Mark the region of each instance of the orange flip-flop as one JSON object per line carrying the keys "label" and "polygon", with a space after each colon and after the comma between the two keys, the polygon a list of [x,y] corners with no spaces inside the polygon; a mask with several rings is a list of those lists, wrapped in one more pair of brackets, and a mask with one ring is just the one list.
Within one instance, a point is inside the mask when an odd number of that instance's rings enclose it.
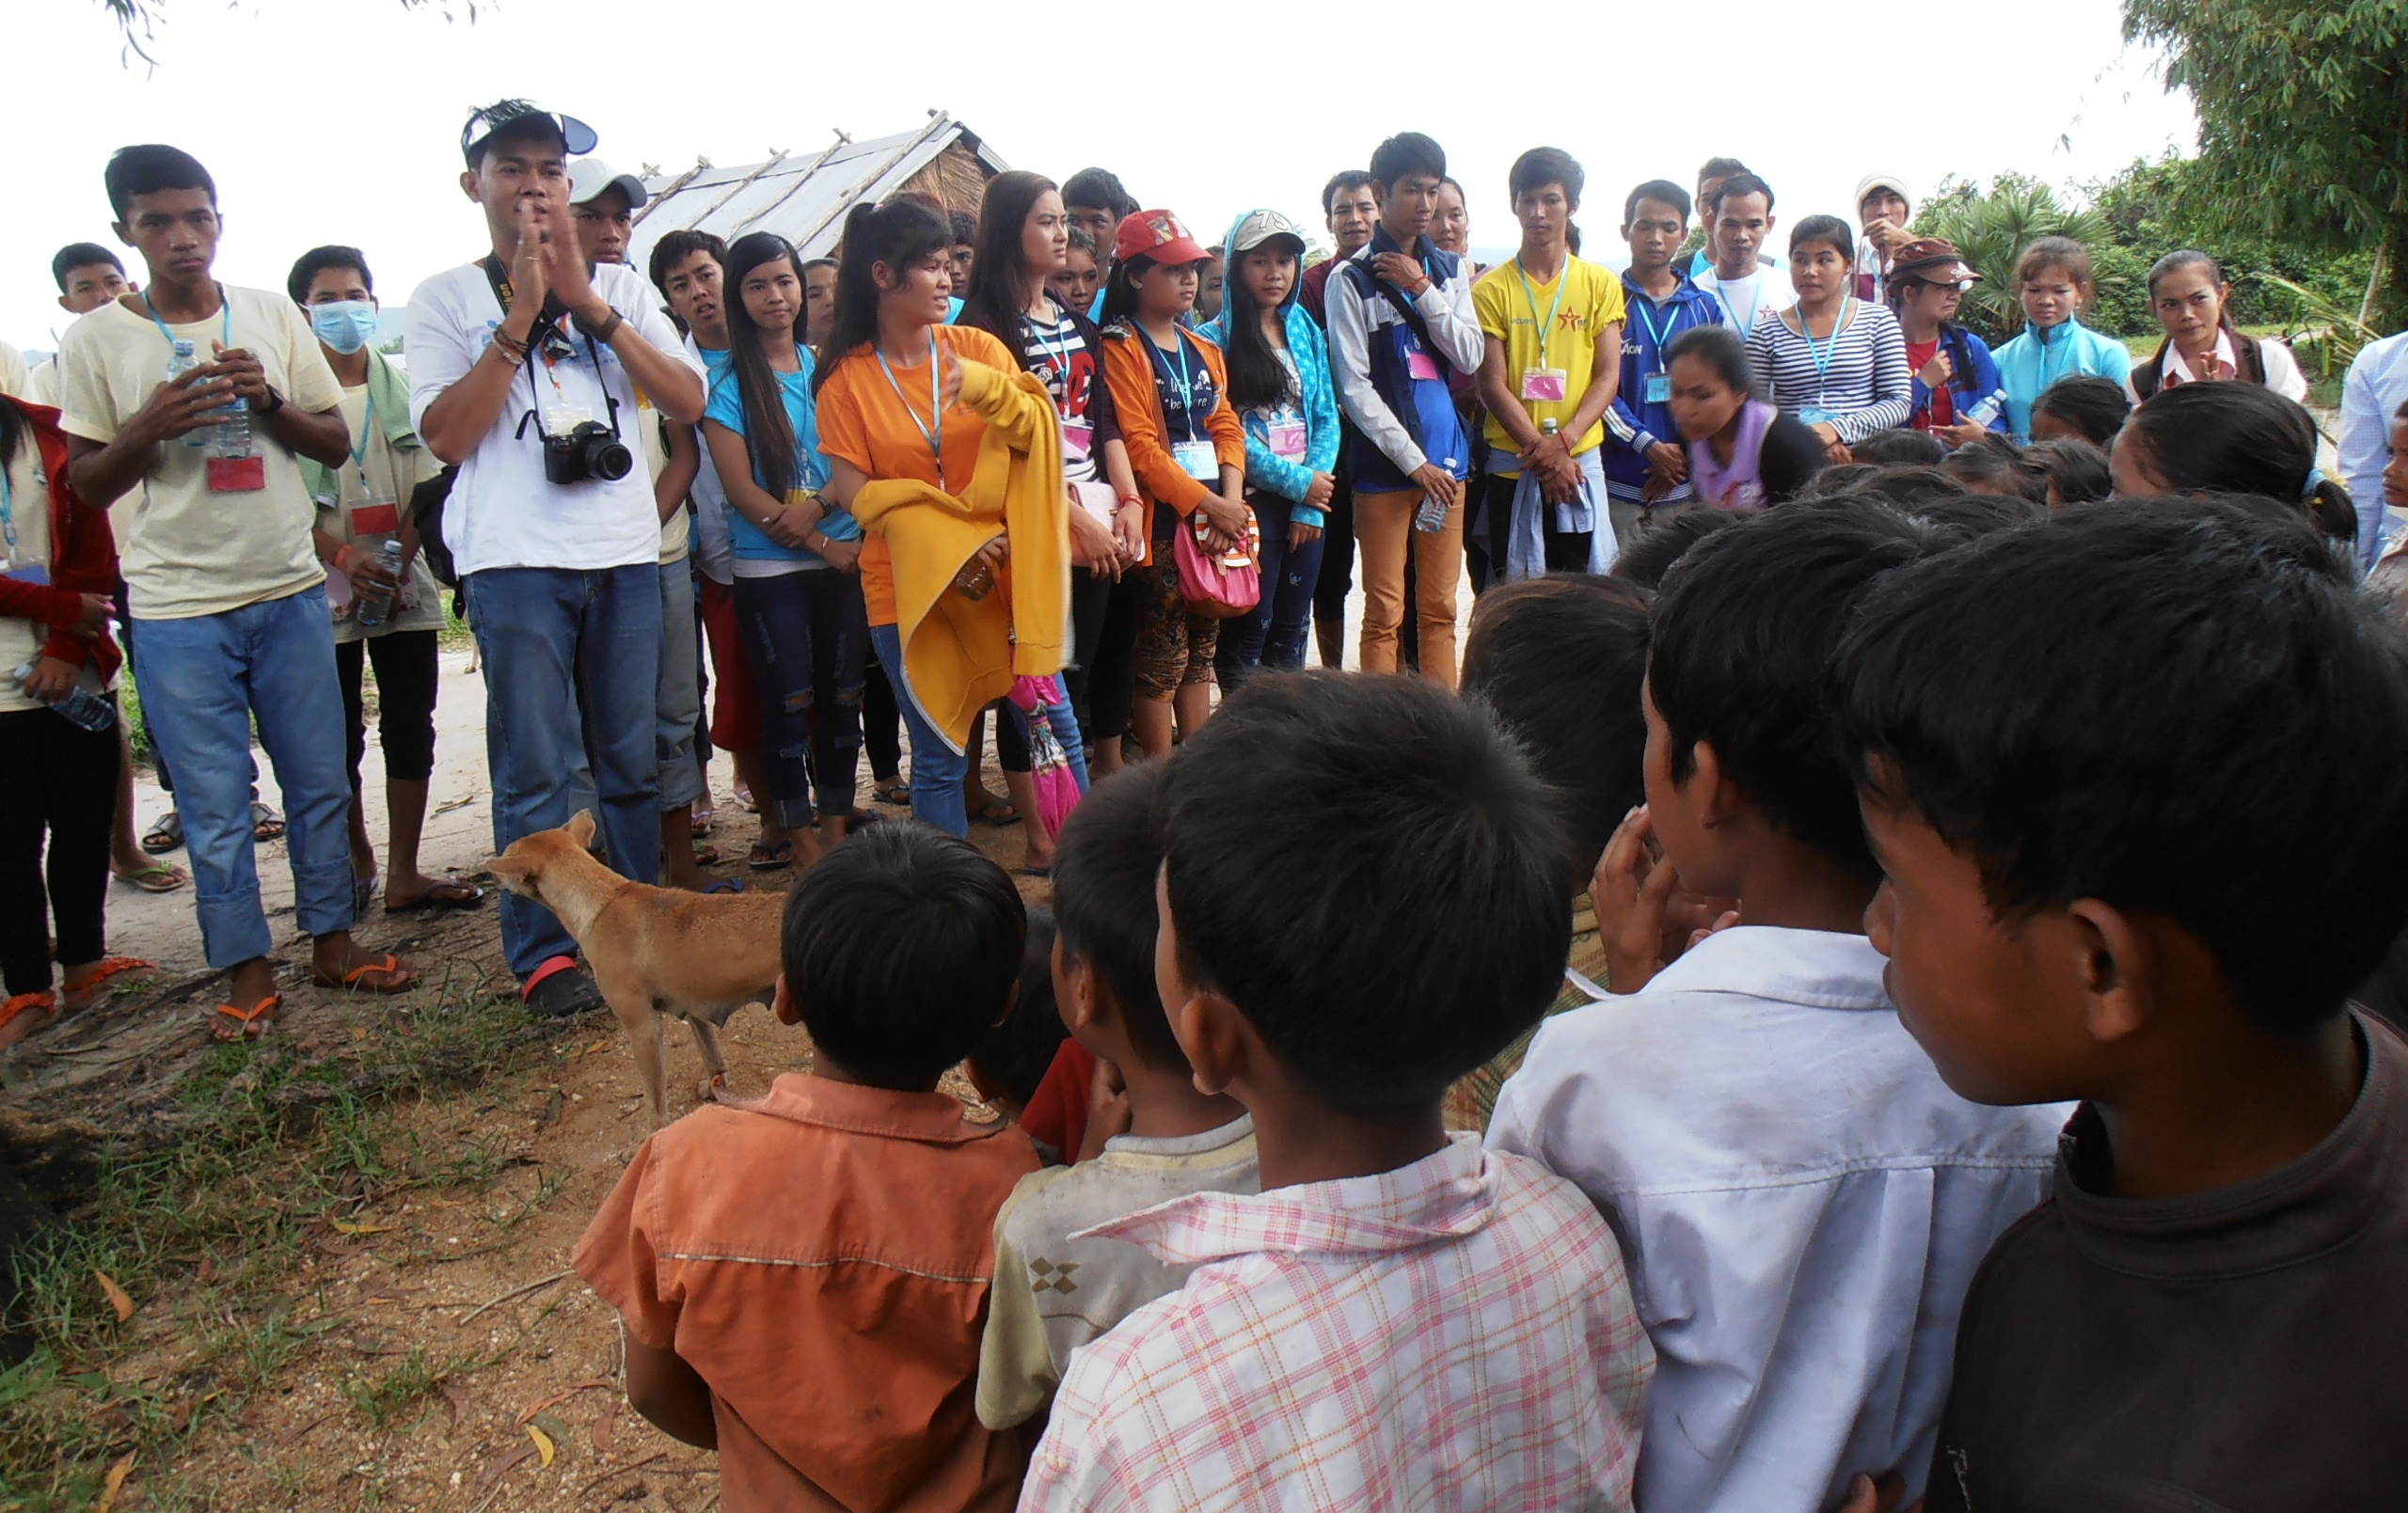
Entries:
{"label": "orange flip-flop", "polygon": [[[55,997],[48,990],[8,997],[0,1003],[0,1049],[11,1046],[55,1022],[57,1017]],[[10,1032],[18,1021],[30,1015],[36,1017],[36,1021],[25,1026],[21,1032]]]}
{"label": "orange flip-flop", "polygon": [[246,1010],[226,1003],[215,1005],[214,1038],[226,1042],[257,1038],[263,1034],[266,1028],[275,1022],[277,1010],[280,1007],[280,995],[270,994]]}
{"label": "orange flip-flop", "polygon": [[[380,961],[361,964],[346,971],[340,979],[329,977],[313,969],[312,980],[318,986],[373,995],[393,995],[414,990],[419,980],[415,972],[404,968],[396,955],[387,953]],[[387,979],[384,983],[372,985],[363,984],[362,979],[372,973],[384,973]]]}

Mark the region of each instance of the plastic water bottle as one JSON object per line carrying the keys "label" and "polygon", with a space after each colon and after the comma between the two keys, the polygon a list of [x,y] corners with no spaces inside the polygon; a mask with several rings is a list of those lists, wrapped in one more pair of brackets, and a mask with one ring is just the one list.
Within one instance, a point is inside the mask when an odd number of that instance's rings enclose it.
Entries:
{"label": "plastic water bottle", "polygon": [[[117,712],[109,700],[79,686],[66,701],[46,706],[72,723],[89,732],[98,733],[113,729],[117,722]],[[31,664],[24,664],[14,670],[13,675],[22,686],[29,681],[35,670]]]}
{"label": "plastic water bottle", "polygon": [[[357,594],[355,621],[362,628],[374,627],[384,623],[398,595],[398,580],[393,588],[375,587]],[[404,549],[399,540],[388,538],[378,551],[377,561],[384,571],[399,579]]]}
{"label": "plastic water bottle", "polygon": [[[201,365],[195,342],[186,339],[173,339],[171,342],[171,356],[166,371],[166,382],[172,383]],[[198,448],[207,446],[211,443],[214,427],[190,431],[181,438],[183,445]]]}
{"label": "plastic water bottle", "polygon": [[[1434,495],[1426,494],[1417,511],[1414,522],[1415,529],[1427,533],[1437,533],[1444,530],[1450,507],[1444,499]],[[1449,457],[1442,461],[1441,465],[1450,471],[1455,465],[1455,459]]]}

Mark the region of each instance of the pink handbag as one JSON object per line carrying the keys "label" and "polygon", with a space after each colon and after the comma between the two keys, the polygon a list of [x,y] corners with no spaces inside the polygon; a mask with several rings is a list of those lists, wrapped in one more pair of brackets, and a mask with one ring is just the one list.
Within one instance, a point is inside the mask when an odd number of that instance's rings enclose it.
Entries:
{"label": "pink handbag", "polygon": [[1198,520],[1182,522],[1175,536],[1174,559],[1183,597],[1191,612],[1207,618],[1227,619],[1253,611],[1260,602],[1259,557],[1260,530],[1257,516],[1249,506],[1245,537],[1239,549],[1225,553],[1212,552],[1198,541]]}

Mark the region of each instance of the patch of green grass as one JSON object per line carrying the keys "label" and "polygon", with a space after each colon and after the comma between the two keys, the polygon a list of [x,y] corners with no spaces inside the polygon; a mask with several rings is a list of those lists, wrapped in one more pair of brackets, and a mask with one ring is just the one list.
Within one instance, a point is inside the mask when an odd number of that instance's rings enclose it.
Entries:
{"label": "patch of green grass", "polygon": [[[406,1019],[393,1018],[343,1055],[310,1062],[280,1039],[214,1046],[177,1091],[174,1104],[143,1141],[122,1136],[101,1153],[97,1190],[84,1210],[38,1236],[11,1258],[15,1320],[33,1337],[32,1354],[0,1376],[0,1508],[37,1513],[89,1506],[112,1461],[133,1451],[142,1466],[164,1469],[202,1424],[233,1411],[336,1321],[304,1317],[290,1286],[313,1227],[405,1190],[484,1185],[508,1160],[487,1142],[436,1147],[395,1127],[388,1099],[414,1091],[439,1096],[527,1057],[565,1027],[530,1023],[513,997],[455,991]],[[492,1363],[488,1359],[431,1363],[414,1354],[374,1378],[344,1381],[343,1394],[379,1429],[448,1378]],[[174,1370],[133,1379],[132,1353],[157,1345],[160,1317],[172,1320]],[[92,1273],[113,1277],[143,1310],[121,1325]],[[558,1187],[541,1180],[531,1206]]]}

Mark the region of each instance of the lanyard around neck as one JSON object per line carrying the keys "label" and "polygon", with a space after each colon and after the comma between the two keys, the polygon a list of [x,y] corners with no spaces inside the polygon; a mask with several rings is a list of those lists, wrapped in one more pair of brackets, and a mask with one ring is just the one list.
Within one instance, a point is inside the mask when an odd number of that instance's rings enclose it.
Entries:
{"label": "lanyard around neck", "polygon": [[928,332],[932,426],[923,422],[901,388],[883,353],[874,340],[872,350],[894,392],[922,435],[938,465],[940,490],[946,490],[942,450],[943,411],[939,365],[938,339],[933,325]]}
{"label": "lanyard around neck", "polygon": [[1529,281],[1525,268],[1518,255],[1513,260],[1537,330],[1538,357],[1542,367],[1546,363],[1547,346],[1569,280],[1571,258],[1567,252],[1564,262],[1559,269],[1550,307],[1544,322],[1540,322],[1534,291]]}
{"label": "lanyard around neck", "polygon": [[[1067,399],[1071,371],[1072,355],[1081,342],[1075,326],[1069,322],[1067,311],[1059,303],[1048,299],[1049,307],[1057,312],[1059,318],[1050,323],[1046,334],[1038,335],[1035,322],[1022,312],[1023,323],[1048,361],[1058,369],[1063,380]],[[1069,335],[1063,336],[1064,326],[1070,326]]]}
{"label": "lanyard around neck", "polygon": [[1834,318],[1832,329],[1822,349],[1817,350],[1816,341],[1811,331],[1811,320],[1801,307],[1798,311],[1799,333],[1807,344],[1810,356],[1814,365],[1818,380],[1817,402],[1824,398],[1830,370],[1835,360],[1838,340],[1847,323],[1850,305],[1854,303],[1853,296],[1845,297]]}
{"label": "lanyard around neck", "polygon": [[13,521],[13,488],[5,464],[0,464],[0,537],[5,537],[5,545],[9,560],[13,562],[18,539]]}
{"label": "lanyard around neck", "polygon": [[374,386],[372,383],[366,386],[365,410],[360,437],[356,446],[352,449],[351,454],[354,465],[360,469],[362,487],[367,487],[364,473],[364,458],[370,446],[370,437],[374,428]]}
{"label": "lanyard around neck", "polygon": [[[221,305],[221,345],[229,349],[232,347],[230,328],[230,307],[222,284],[214,284]],[[145,308],[172,350],[176,339],[152,304],[147,289],[140,293]]]}
{"label": "lanyard around neck", "polygon": [[1650,309],[1654,300],[1642,291],[1637,291],[1638,298],[1627,303],[1639,316],[1648,334],[1657,372],[1666,372],[1665,347],[1672,328],[1677,327],[1679,317],[1676,301],[1668,300],[1670,317],[1666,325],[1659,328]]}

